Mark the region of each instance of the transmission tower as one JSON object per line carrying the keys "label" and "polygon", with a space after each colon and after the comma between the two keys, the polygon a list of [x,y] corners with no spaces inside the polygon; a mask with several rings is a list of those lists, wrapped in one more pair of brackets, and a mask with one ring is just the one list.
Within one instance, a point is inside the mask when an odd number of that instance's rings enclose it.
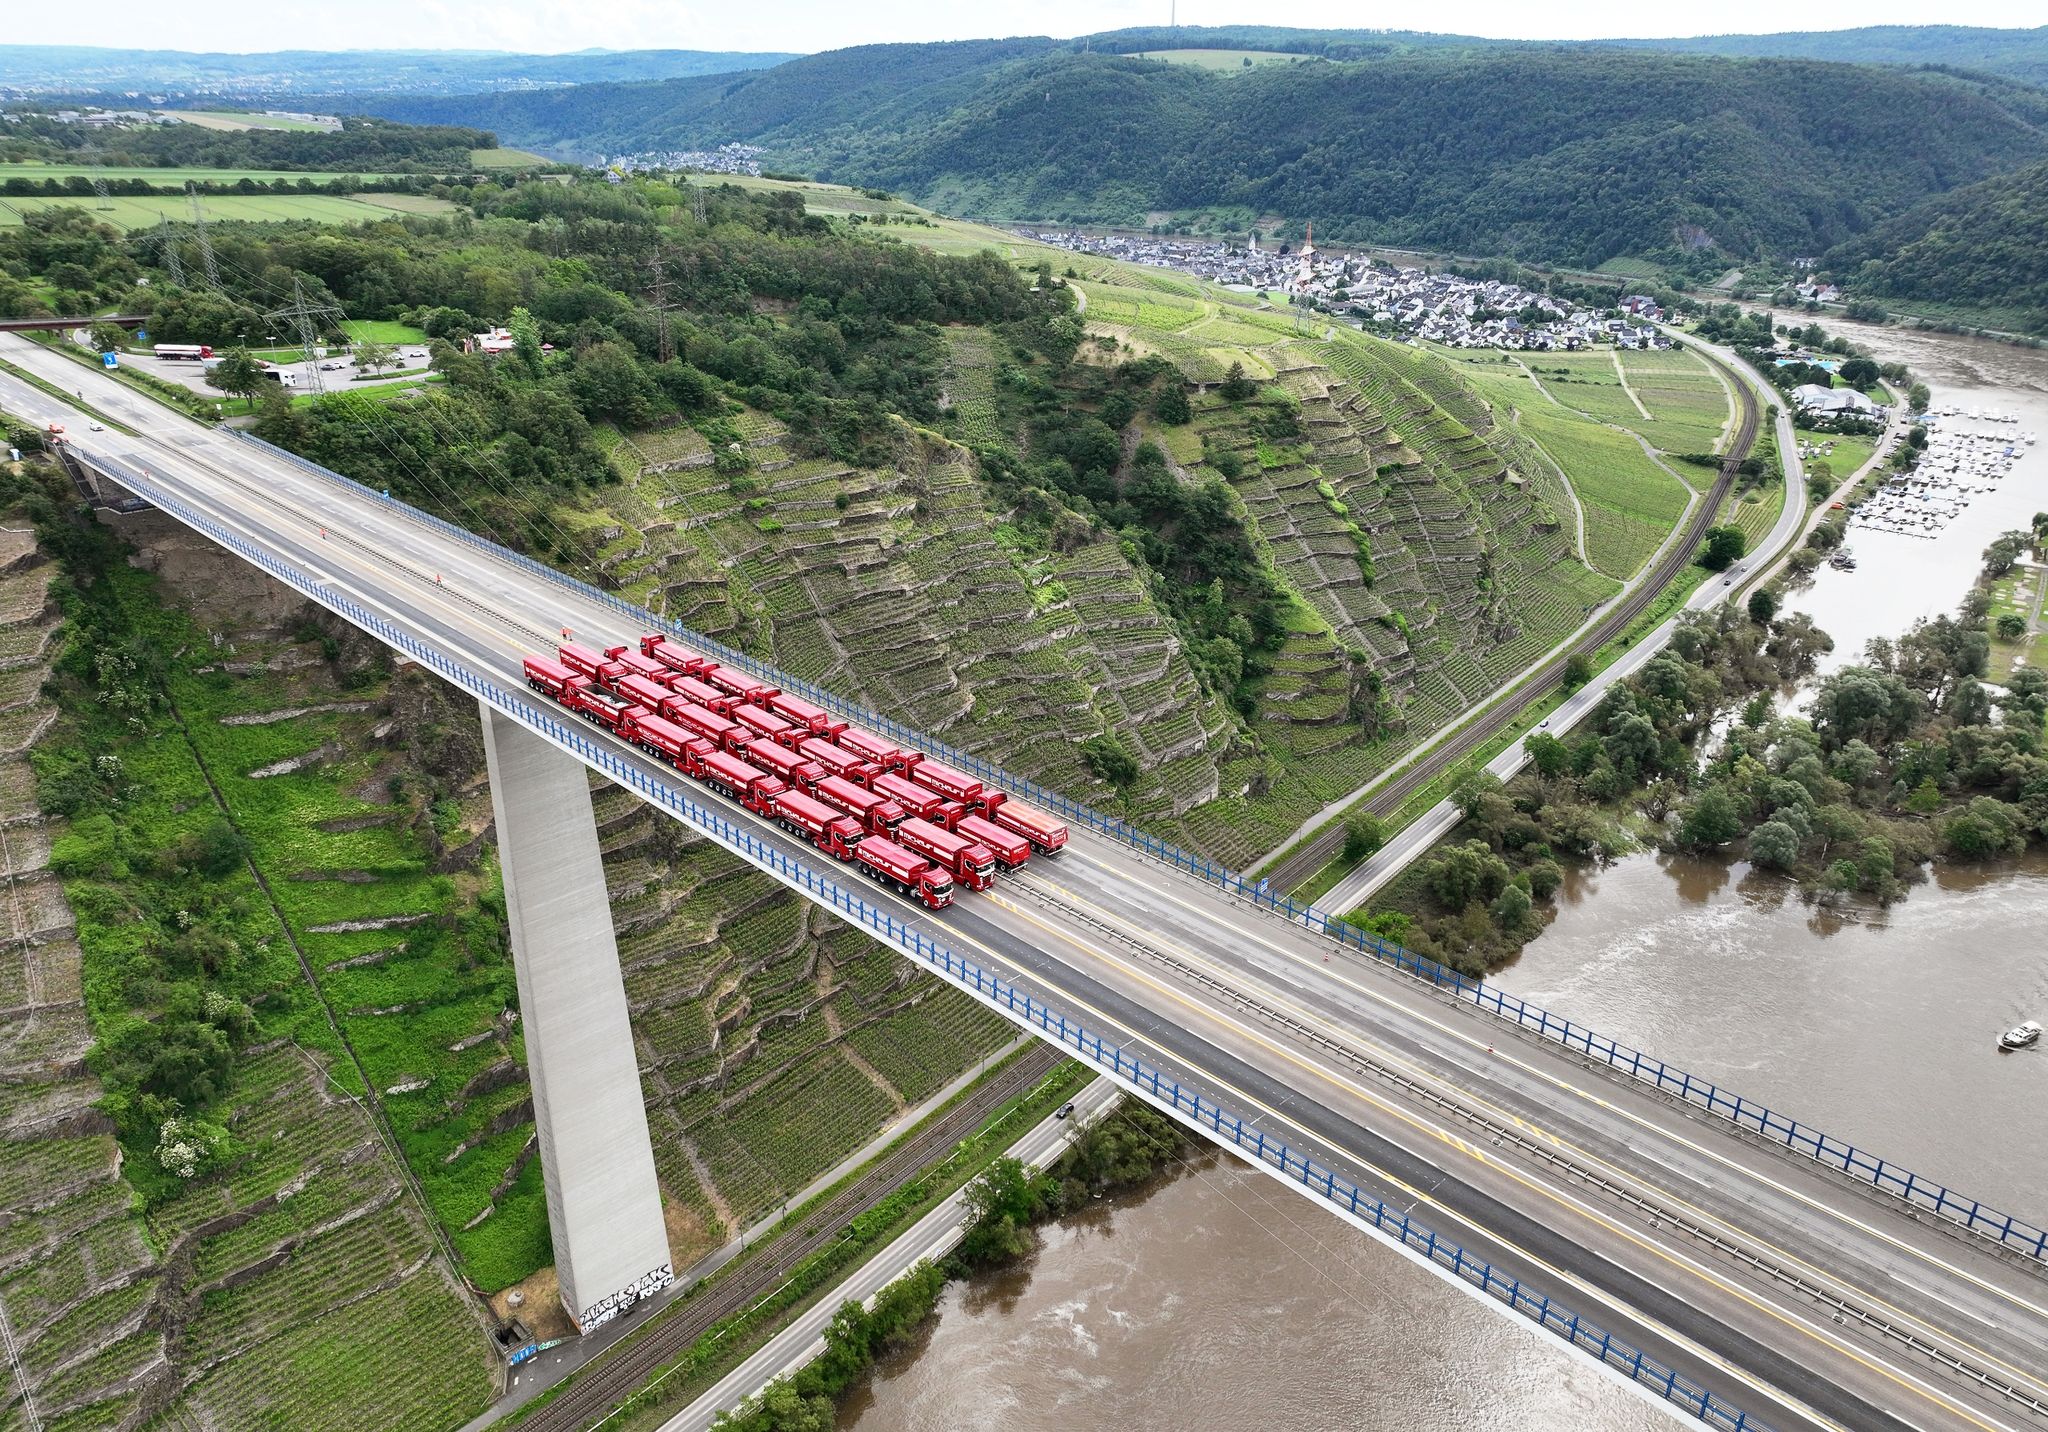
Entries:
{"label": "transmission tower", "polygon": [[295,275],[293,281],[293,300],[289,305],[264,315],[265,319],[289,322],[298,337],[304,356],[308,382],[315,394],[324,392],[324,382],[318,362],[321,332],[329,328],[339,328],[344,320],[341,310],[333,304],[309,302],[301,279]]}
{"label": "transmission tower", "polygon": [[211,242],[200,198],[192,181],[187,180],[187,191],[193,215],[194,226],[208,286],[218,291],[221,287],[217,260]]}
{"label": "transmission tower", "polygon": [[663,257],[658,254],[650,260],[653,277],[650,288],[658,326],[658,360],[666,365],[674,356],[674,352],[670,322],[670,311],[673,306],[668,300],[669,283]]}
{"label": "transmission tower", "polygon": [[173,285],[182,288],[185,282],[181,256],[178,246],[178,237],[175,229],[169,222],[167,216],[160,211],[160,239],[164,266]]}
{"label": "transmission tower", "polygon": [[87,146],[79,152],[91,166],[88,177],[97,201],[96,207],[101,210],[110,210],[114,208],[106,180],[102,151],[96,146]]}
{"label": "transmission tower", "polygon": [[704,189],[701,185],[691,185],[694,218],[701,227],[706,221],[706,209]]}

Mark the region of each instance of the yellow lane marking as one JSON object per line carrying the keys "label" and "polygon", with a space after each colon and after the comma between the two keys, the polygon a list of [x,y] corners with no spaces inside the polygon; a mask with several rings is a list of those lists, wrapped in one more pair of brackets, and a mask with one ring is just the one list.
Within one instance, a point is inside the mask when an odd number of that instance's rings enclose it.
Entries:
{"label": "yellow lane marking", "polygon": [[[1715,1163],[1748,1176],[1814,1210],[1822,1212],[1894,1248],[1968,1282],[2036,1316],[2048,1318],[2048,1308],[1944,1260],[1934,1254],[1741,1163],[1718,1150],[1695,1142],[1678,1131],[1664,1129],[1646,1118],[1564,1078],[1508,1053],[1493,1056],[1552,1086],[1621,1117],[1640,1128],[1657,1133]],[[1274,943],[1261,933],[1233,920],[1228,927],[1295,964],[1384,1006],[1422,1022],[1475,1050],[1490,1047],[1481,1039],[1426,1012],[1409,1007],[1374,986],[1354,979],[1336,966],[1326,968],[1303,953]],[[1188,903],[1163,885],[1154,885],[1152,890],[1198,917],[1215,920],[1216,914]],[[1084,853],[1080,859],[1114,877],[1117,871]],[[1079,901],[1066,887],[1048,881],[1052,888]]]}
{"label": "yellow lane marking", "polygon": [[[1471,1158],[1568,1213],[1574,1213],[1680,1272],[1687,1273],[1769,1318],[1846,1357],[1878,1375],[1990,1432],[2001,1424],[1987,1422],[1940,1391],[1867,1356],[1832,1335],[1782,1311],[1692,1260],[1670,1254],[1597,1210],[1552,1190],[1450,1132],[1424,1124],[1404,1109],[1392,1105],[1372,1091],[1301,1056],[1261,1032],[1195,1000],[1115,956],[1099,950],[1000,897],[995,902],[1043,932],[1118,970],[1127,978],[1148,987],[1205,1022],[1234,1033],[1306,1073]],[[1307,1135],[1319,1142],[1329,1142],[1319,1135]],[[1469,1224],[1473,1219],[1452,1213]]]}
{"label": "yellow lane marking", "polygon": [[[1498,1121],[1508,1123],[1625,1182],[1644,1185],[1703,1222],[1723,1227],[1732,1235],[1752,1242],[1787,1264],[1863,1298],[1899,1322],[1915,1324],[1937,1340],[1945,1340],[2022,1382],[2048,1388],[2039,1375],[2015,1366],[1953,1332],[1889,1302],[1880,1293],[1863,1288],[1776,1245],[1768,1239],[1692,1203],[1676,1191],[1653,1182],[1650,1177],[1619,1168],[1594,1153],[1491,1103],[1480,1094],[1451,1083],[1390,1049],[1373,1044],[1372,1056],[1400,1069],[1456,1102],[1464,1102]],[[1064,886],[1042,879],[1038,881],[1108,922],[1228,981],[1235,972],[1155,932],[1148,932]],[[1338,1041],[1359,1036],[1329,1022],[1266,986],[1255,997],[1275,1004]],[[2032,1306],[2014,1297],[2022,1308]]]}

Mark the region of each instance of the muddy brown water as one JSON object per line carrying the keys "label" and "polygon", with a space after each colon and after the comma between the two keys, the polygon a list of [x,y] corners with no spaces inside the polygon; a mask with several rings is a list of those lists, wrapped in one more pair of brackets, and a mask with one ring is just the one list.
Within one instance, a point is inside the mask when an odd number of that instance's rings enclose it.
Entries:
{"label": "muddy brown water", "polygon": [[[1070,1432],[1074,1429],[1167,1432],[1254,1428],[1629,1432],[1670,1425],[1667,1415],[1533,1332],[1409,1263],[1234,1160],[1212,1154],[1149,1190],[1048,1230],[1034,1259],[991,1280],[949,1287],[925,1336],[885,1364],[841,1412],[840,1432]],[[1568,880],[1553,925],[1498,977],[1502,986],[2011,1212],[2048,1222],[2048,1052],[1998,1055],[1995,1034],[2021,1018],[2048,1018],[2048,857],[1990,870],[1940,870],[1892,908],[1818,906],[1777,878],[1727,863],[1644,853]],[[1793,601],[1839,639],[1830,667],[1855,658],[1865,641],[1957,605],[1991,536],[2048,508],[2048,354],[1984,341],[1829,323],[1889,359],[1905,360],[1934,390],[1936,403],[2021,412],[2016,428],[2042,437],[2009,479],[1933,541],[1857,533],[1857,571],[1825,569]]]}

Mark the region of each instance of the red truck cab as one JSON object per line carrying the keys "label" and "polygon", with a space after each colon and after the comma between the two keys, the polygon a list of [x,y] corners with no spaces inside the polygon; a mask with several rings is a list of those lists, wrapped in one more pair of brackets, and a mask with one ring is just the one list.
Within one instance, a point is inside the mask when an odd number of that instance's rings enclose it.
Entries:
{"label": "red truck cab", "polygon": [[905,820],[898,828],[894,840],[908,849],[929,859],[970,890],[988,890],[995,882],[995,856],[986,845],[959,836],[927,821],[913,817]]}
{"label": "red truck cab", "polygon": [[792,786],[809,791],[826,773],[820,764],[768,739],[751,740],[739,754],[752,763],[776,775]]}
{"label": "red truck cab", "polygon": [[871,835],[854,848],[854,859],[879,882],[902,891],[934,910],[951,905],[953,881],[947,873],[891,840]]}
{"label": "red truck cab", "polygon": [[995,858],[1004,869],[1015,870],[1025,865],[1031,853],[1031,845],[1025,838],[980,815],[967,814],[953,827],[954,833],[988,847]]}
{"label": "red truck cab", "polygon": [[671,671],[695,677],[701,676],[706,669],[716,665],[714,661],[674,642],[657,633],[644,635],[640,639],[641,654],[658,662]]}
{"label": "red truck cab", "polygon": [[578,675],[565,665],[553,658],[528,656],[523,661],[524,674],[529,688],[559,701],[563,700],[571,684],[579,680]]}
{"label": "red truck cab", "polygon": [[827,776],[817,784],[814,793],[818,799],[856,818],[870,835],[887,836],[907,815],[899,804],[854,785],[841,777]]}
{"label": "red truck cab", "polygon": [[749,809],[764,815],[772,815],[774,801],[786,793],[788,787],[778,778],[767,774],[725,751],[714,751],[702,757],[700,778],[714,788],[738,800]]}
{"label": "red truck cab", "polygon": [[774,799],[774,814],[777,822],[785,828],[810,840],[821,850],[841,860],[850,860],[864,835],[858,820],[797,790],[786,790]]}

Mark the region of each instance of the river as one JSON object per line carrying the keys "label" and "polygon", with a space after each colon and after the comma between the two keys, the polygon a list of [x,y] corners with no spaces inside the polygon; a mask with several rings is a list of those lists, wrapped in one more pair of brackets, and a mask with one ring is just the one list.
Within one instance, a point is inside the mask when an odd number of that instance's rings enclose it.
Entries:
{"label": "river", "polygon": [[[1265,1426],[1621,1432],[1669,1426],[1669,1417],[1544,1339],[1328,1217],[1235,1160],[1211,1154],[1150,1191],[1048,1229],[1036,1257],[994,1279],[949,1288],[923,1340],[885,1364],[841,1412],[840,1432],[1057,1432],[1103,1427],[1152,1432]],[[2048,1142],[2031,1136],[2048,1101],[2048,1055],[1998,1056],[1995,1032],[2024,1017],[2048,1017],[2048,856],[1991,871],[1941,870],[1893,907],[1817,908],[1780,880],[1739,865],[1646,853],[1568,879],[1552,926],[1497,978],[1500,985],[2020,1215],[2048,1215]],[[2048,507],[2048,352],[1958,337],[1865,327],[1829,317],[1824,326],[1914,369],[1937,403],[2021,413],[2016,429],[2044,437],[1995,493],[1982,496],[1935,540],[1856,532],[1857,571],[1824,568],[1788,602],[1838,639],[1829,668],[1857,658],[1865,641],[1954,608],[1973,581],[1989,538]]]}

